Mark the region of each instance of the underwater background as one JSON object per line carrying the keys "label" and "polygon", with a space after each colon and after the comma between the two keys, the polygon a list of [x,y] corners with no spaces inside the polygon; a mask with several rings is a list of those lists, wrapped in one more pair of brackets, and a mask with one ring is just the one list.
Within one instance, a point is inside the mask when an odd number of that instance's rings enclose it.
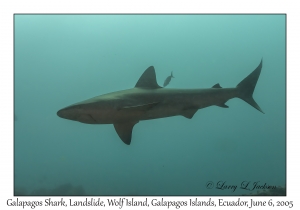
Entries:
{"label": "underwater background", "polygon": [[[286,15],[22,15],[14,15],[14,195],[246,195],[264,191],[252,188],[255,184],[262,186],[286,187]],[[145,121],[141,121],[133,127],[131,146],[124,144],[116,133],[113,124],[97,125],[85,124],[60,118],[55,114],[58,110],[72,104],[103,94],[134,87],[137,81],[146,68],[153,65],[156,71],[157,81],[160,86],[173,70],[174,77],[166,88],[210,88],[218,82],[223,88],[234,87],[257,67],[263,57],[263,66],[253,97],[265,113],[261,113],[243,101],[237,98],[227,101],[228,109],[214,106],[199,110],[191,120],[180,116]],[[242,183],[249,183],[248,189],[241,189]]]}

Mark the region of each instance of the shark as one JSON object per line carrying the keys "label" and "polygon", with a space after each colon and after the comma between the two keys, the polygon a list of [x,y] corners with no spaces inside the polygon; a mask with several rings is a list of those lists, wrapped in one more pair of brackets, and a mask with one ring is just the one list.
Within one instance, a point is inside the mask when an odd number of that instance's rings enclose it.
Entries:
{"label": "shark", "polygon": [[113,124],[117,134],[122,141],[127,145],[131,145],[132,133],[133,127],[141,121],[176,116],[180,115],[188,119],[192,119],[196,112],[200,109],[212,106],[217,106],[223,108],[228,108],[226,102],[233,98],[239,98],[247,103],[262,113],[264,113],[253,98],[253,93],[261,72],[263,60],[261,59],[260,63],[252,72],[233,88],[222,88],[218,82],[210,88],[196,89],[172,89],[160,87],[157,83],[155,70],[153,66],[148,67],[140,77],[136,84],[133,88],[100,95],[87,100],[76,103],[59,110],[56,114],[62,118],[88,124]]}

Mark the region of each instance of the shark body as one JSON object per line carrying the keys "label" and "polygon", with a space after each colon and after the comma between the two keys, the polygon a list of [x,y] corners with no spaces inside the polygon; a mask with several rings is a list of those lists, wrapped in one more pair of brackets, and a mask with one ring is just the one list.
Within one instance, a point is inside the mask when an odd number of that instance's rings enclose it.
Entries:
{"label": "shark body", "polygon": [[130,145],[132,134],[132,130],[135,124],[142,120],[148,120],[181,115],[189,119],[191,119],[198,109],[205,108],[214,105],[225,108],[229,108],[225,103],[230,99],[237,97],[243,100],[258,110],[263,113],[261,109],[255,101],[252,96],[254,90],[262,68],[262,60],[257,68],[243,80],[235,88],[222,88],[218,83],[211,88],[203,89],[174,89],[162,88],[157,84],[155,71],[153,66],[148,67],[138,81],[134,88],[101,95],[72,105],[62,109],[56,113],[59,117],[84,123],[93,124],[113,124],[118,135],[125,144]]}

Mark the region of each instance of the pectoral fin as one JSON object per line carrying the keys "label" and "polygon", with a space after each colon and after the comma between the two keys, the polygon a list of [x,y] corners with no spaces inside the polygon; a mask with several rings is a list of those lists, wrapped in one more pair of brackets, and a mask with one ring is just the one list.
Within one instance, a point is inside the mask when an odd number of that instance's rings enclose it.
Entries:
{"label": "pectoral fin", "polygon": [[127,122],[125,123],[118,123],[114,124],[115,129],[117,133],[121,139],[125,144],[130,145],[131,141],[132,134],[132,130],[134,126],[137,122]]}

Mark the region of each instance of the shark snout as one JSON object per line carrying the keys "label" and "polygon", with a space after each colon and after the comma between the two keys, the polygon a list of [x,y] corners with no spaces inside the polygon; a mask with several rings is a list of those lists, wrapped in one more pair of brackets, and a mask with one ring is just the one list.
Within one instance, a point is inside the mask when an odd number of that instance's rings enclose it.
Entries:
{"label": "shark snout", "polygon": [[72,107],[67,107],[59,110],[58,112],[57,110],[57,115],[62,118],[72,120],[77,120],[77,119],[80,115],[80,113],[79,113],[77,108],[75,106],[75,108],[71,106]]}
{"label": "shark snout", "polygon": [[63,112],[64,114],[63,109],[62,109],[58,111],[57,110],[57,115],[62,118],[65,118]]}
{"label": "shark snout", "polygon": [[61,109],[57,112],[57,114],[58,116],[65,119],[69,119],[72,118],[73,114],[72,111],[65,108]]}

